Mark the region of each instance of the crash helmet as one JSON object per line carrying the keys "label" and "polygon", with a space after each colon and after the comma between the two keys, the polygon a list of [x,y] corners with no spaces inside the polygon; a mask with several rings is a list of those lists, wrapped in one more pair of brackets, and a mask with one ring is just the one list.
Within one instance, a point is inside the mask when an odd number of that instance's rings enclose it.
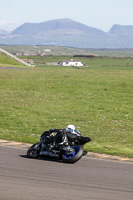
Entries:
{"label": "crash helmet", "polygon": [[80,135],[80,132],[76,130],[74,125],[68,125],[66,128],[66,130],[71,130],[69,131],[73,134]]}
{"label": "crash helmet", "polygon": [[73,125],[69,125],[65,128],[68,129],[75,131],[73,130],[75,130],[75,126]]}

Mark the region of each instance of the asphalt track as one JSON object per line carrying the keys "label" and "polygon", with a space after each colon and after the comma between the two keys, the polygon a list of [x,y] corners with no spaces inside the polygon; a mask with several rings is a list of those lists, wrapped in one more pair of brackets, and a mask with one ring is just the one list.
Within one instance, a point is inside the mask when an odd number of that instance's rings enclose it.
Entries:
{"label": "asphalt track", "polygon": [[26,149],[22,148],[15,147],[0,146],[0,200],[37,200],[35,199],[44,200],[99,200],[133,200],[133,164],[121,162],[96,159],[85,156],[78,162],[74,164],[66,164],[59,162],[55,161],[51,161],[43,159],[28,159],[26,156]]}

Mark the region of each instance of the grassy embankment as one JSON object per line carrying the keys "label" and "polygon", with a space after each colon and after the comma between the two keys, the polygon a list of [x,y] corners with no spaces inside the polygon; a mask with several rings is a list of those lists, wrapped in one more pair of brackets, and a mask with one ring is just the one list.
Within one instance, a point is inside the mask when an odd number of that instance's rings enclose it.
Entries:
{"label": "grassy embankment", "polygon": [[9,67],[7,68],[12,67],[23,68],[27,68],[27,66],[25,66],[14,60],[4,54],[0,52],[0,67]]}
{"label": "grassy embankment", "polygon": [[47,67],[43,69],[38,68],[29,70],[16,70],[0,69],[0,84],[1,88],[0,111],[0,138],[19,141],[29,142],[33,143],[39,141],[39,137],[42,132],[51,128],[65,128],[67,124],[75,124],[76,128],[85,136],[90,136],[93,140],[84,147],[89,151],[98,152],[129,157],[133,157],[133,102],[133,73],[132,60],[125,60],[109,58],[108,61],[103,59],[93,60],[83,60],[91,67],[81,69],[57,67]]}

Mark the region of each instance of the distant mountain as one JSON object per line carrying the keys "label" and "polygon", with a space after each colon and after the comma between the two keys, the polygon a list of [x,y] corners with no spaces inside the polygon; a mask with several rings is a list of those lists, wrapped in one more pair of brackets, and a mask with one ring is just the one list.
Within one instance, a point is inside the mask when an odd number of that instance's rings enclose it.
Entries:
{"label": "distant mountain", "polygon": [[89,27],[78,22],[72,21],[74,20],[69,19],[65,18],[67,19],[63,19],[53,20],[49,21],[40,23],[26,23],[16,29],[12,32],[12,34],[21,35],[31,35],[36,34],[41,35],[47,33],[45,32],[50,32],[50,33],[54,32],[54,34],[56,33],[60,33],[60,32],[64,34],[76,34],[74,33],[81,34],[85,34],[94,35],[92,34],[100,35],[104,35],[106,34],[102,31],[95,28]]}
{"label": "distant mountain", "polygon": [[107,33],[118,36],[124,35],[122,36],[133,36],[133,26],[129,25],[125,26],[119,25],[113,25],[109,32]]}
{"label": "distant mountain", "polygon": [[0,43],[9,44],[34,45],[50,45],[63,46],[78,47],[82,48],[95,47],[102,46],[103,48],[105,42],[105,38],[108,37],[107,33],[101,30],[95,28],[89,27],[81,23],[74,21],[70,19],[60,19],[56,20],[53,20],[45,22],[39,23],[26,23],[16,29],[8,36],[0,39]]}
{"label": "distant mountain", "polygon": [[64,18],[66,19],[62,19],[52,20],[40,23],[25,23],[16,29],[10,34],[8,34],[0,35],[0,44],[17,45],[45,45],[66,46],[78,48],[133,48],[133,26],[129,26],[113,25],[109,32],[107,33],[101,30],[87,26],[83,24],[70,19]]}

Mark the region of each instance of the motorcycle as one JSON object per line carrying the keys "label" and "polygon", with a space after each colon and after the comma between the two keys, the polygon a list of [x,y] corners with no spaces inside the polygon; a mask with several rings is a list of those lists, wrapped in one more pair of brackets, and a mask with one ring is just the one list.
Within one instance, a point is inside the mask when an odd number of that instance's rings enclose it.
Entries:
{"label": "motorcycle", "polygon": [[[47,158],[56,159],[64,162],[65,163],[74,163],[81,159],[81,157],[87,154],[87,151],[84,151],[83,148],[85,144],[91,141],[91,140],[89,137],[77,136],[71,134],[71,137],[69,134],[68,139],[68,146],[60,146],[56,144],[55,136],[53,132],[50,136],[49,131],[45,131],[41,136],[40,138],[40,142],[38,142],[31,146],[27,151],[27,157],[30,158],[37,158],[40,156],[46,157]],[[43,139],[43,143],[42,141]]]}

